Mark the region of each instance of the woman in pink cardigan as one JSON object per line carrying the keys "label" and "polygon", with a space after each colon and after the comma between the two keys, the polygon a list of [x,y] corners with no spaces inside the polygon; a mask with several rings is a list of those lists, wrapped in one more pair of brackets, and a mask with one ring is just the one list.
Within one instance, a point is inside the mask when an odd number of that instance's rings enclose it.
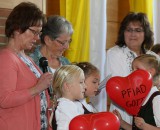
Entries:
{"label": "woman in pink cardigan", "polygon": [[48,92],[45,90],[50,86],[52,78],[52,73],[47,73],[43,74],[33,61],[24,53],[24,49],[31,49],[33,45],[39,38],[44,20],[43,14],[40,10],[35,4],[27,2],[23,2],[16,6],[13,10],[8,17],[6,21],[5,30],[6,37],[8,38],[8,43],[0,49],[0,129],[3,130],[48,130],[48,123],[47,116],[49,100]]}

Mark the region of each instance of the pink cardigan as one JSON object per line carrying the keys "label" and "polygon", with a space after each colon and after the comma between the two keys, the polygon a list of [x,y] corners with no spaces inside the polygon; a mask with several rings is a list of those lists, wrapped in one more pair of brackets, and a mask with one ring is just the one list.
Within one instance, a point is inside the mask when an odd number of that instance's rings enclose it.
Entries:
{"label": "pink cardigan", "polygon": [[[0,129],[3,130],[40,130],[40,96],[38,95],[34,97],[31,96],[28,90],[28,88],[32,87],[36,84],[37,80],[36,76],[30,71],[29,67],[26,66],[25,63],[20,60],[18,56],[9,50],[7,49],[3,49],[5,50],[0,50]],[[48,93],[46,90],[47,99],[49,102],[49,98]],[[39,69],[34,62],[34,64],[40,72],[41,73],[42,73]]]}

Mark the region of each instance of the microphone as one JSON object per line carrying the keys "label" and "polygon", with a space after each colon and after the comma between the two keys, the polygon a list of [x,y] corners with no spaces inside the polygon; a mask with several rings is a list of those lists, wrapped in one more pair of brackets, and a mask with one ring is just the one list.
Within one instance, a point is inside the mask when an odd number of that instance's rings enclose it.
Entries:
{"label": "microphone", "polygon": [[42,69],[43,73],[49,72],[48,71],[48,59],[47,61],[46,57],[41,57],[39,60],[39,65]]}
{"label": "microphone", "polygon": [[[39,65],[42,69],[43,73],[49,72],[48,69],[48,61],[46,57],[41,57],[39,60]],[[52,90],[49,86],[47,89],[50,96],[51,98],[52,96]]]}

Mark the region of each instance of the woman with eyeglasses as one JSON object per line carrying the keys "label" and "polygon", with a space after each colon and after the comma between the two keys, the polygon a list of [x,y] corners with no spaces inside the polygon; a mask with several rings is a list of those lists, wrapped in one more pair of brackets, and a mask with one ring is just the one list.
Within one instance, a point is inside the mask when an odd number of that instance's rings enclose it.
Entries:
{"label": "woman with eyeglasses", "polygon": [[[41,69],[43,69],[41,65],[38,63],[40,63],[39,60],[43,57],[45,57],[48,61],[48,71],[52,73],[54,73],[55,72],[57,68],[61,67],[62,65],[66,65],[70,64],[70,62],[67,58],[63,56],[64,51],[68,49],[71,42],[71,37],[73,33],[73,29],[71,23],[68,21],[63,17],[58,15],[53,15],[55,16],[49,16],[47,20],[47,23],[43,26],[42,31],[42,33],[40,37],[41,39],[41,44],[36,47],[34,51],[29,55]],[[50,91],[50,93],[51,105],[50,103],[51,110],[54,108],[56,97],[54,93],[53,92],[53,88],[51,87],[49,87]]]}
{"label": "woman with eyeglasses", "polygon": [[[64,17],[57,15],[53,16],[49,16],[47,20],[47,22],[43,27],[41,33],[42,31],[41,37],[40,35],[41,40],[41,44],[37,46],[33,52],[29,54],[29,55],[41,69],[43,69],[41,65],[38,63],[40,63],[39,60],[43,57],[45,57],[48,61],[48,71],[51,71],[49,72],[54,73],[56,69],[63,65],[67,65],[70,64],[69,60],[65,57],[63,55],[64,51],[68,49],[71,42],[71,37],[73,33],[73,29],[71,23],[64,18]],[[51,97],[53,100],[53,94],[52,87],[50,87],[51,91]]]}
{"label": "woman with eyeglasses", "polygon": [[3,130],[49,130],[48,122],[47,118],[49,113],[47,108],[50,103],[48,92],[46,89],[50,86],[52,79],[53,75],[51,73],[47,73],[43,74],[39,68],[33,61],[33,60],[24,53],[24,50],[31,49],[34,43],[39,39],[44,21],[44,17],[42,12],[35,4],[28,2],[22,2],[14,8],[8,17],[6,21],[5,28],[5,34],[9,42],[4,46],[0,48],[0,129]]}
{"label": "woman with eyeglasses", "polygon": [[[155,55],[158,57],[154,52],[150,51],[151,46],[152,48],[153,42],[153,33],[151,29],[150,24],[146,15],[147,14],[141,13],[137,13],[131,12],[124,18],[120,25],[120,28],[118,33],[118,37],[114,47],[110,48],[107,52],[106,70],[106,75],[119,76],[125,76],[129,75],[132,71],[132,65],[131,65],[134,58],[145,53]],[[123,119],[130,124],[132,123],[132,116],[128,114],[125,110],[121,108],[117,105],[115,103],[111,102],[110,109],[110,111],[112,111],[116,109],[119,111],[122,116]]]}
{"label": "woman with eyeglasses", "polygon": [[48,61],[49,68],[48,68],[50,72],[54,73],[56,69],[63,65],[65,65],[70,64],[69,60],[63,56],[64,51],[68,49],[71,42],[71,37],[73,33],[73,29],[71,23],[61,16],[55,15],[56,16],[52,16],[48,17],[47,22],[43,27],[41,36],[41,44],[37,46],[33,53],[30,54],[30,55],[38,66],[39,64],[39,59],[42,57],[46,57]]}

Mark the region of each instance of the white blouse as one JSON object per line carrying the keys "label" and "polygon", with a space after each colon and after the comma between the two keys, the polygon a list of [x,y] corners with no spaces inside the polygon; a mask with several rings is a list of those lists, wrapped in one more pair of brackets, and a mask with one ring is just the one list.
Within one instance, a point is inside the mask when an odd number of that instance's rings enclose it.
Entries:
{"label": "white blouse", "polygon": [[58,104],[57,108],[55,112],[55,114],[57,125],[57,130],[69,130],[69,124],[72,119],[77,116],[80,115],[84,114],[84,110],[81,103],[78,101],[72,101],[68,99],[64,98],[60,98],[59,100],[58,98]]}
{"label": "white blouse", "polygon": [[86,102],[86,99],[84,99],[80,100],[80,101],[89,112],[93,112],[94,113],[98,112],[95,107],[91,104]]}

